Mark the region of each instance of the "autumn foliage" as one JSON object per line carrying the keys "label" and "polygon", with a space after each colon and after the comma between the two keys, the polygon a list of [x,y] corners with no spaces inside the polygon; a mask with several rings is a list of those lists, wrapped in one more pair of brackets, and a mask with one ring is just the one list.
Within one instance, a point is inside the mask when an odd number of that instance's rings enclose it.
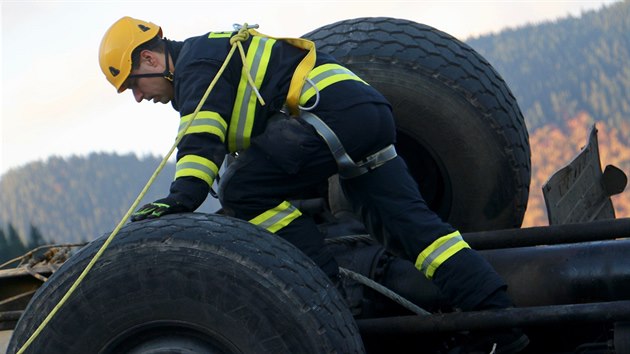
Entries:
{"label": "autumn foliage", "polygon": [[[601,164],[603,169],[606,165],[614,165],[623,170],[626,174],[630,174],[630,141],[624,137],[630,132],[630,122],[623,122],[621,127],[613,127],[601,121],[596,121],[585,113],[580,113],[574,118],[565,121],[565,126],[546,125],[530,133],[530,138],[532,165],[532,175],[528,205],[524,220],[523,227],[548,225],[548,221],[542,191],[542,186],[553,173],[570,162],[587,142],[589,131],[594,123],[598,131],[598,138]],[[625,192],[612,197],[617,218],[624,217],[630,217],[630,193],[627,187]]]}

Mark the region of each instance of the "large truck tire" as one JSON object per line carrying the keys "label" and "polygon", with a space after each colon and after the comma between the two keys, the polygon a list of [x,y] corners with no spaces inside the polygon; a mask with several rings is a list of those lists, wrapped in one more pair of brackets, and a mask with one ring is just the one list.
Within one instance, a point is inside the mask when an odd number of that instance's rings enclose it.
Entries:
{"label": "large truck tire", "polygon": [[[276,236],[246,222],[224,216],[193,213],[170,215],[157,219],[132,223],[123,228],[77,289],[28,349],[27,353],[78,354],[99,353],[363,353],[363,344],[353,318],[334,286],[320,269],[295,247]],[[84,248],[64,264],[36,293],[16,327],[7,353],[15,353],[26,341],[66,292],[103,243],[105,235]]]}
{"label": "large truck tire", "polygon": [[[404,20],[389,18],[360,18],[334,23],[320,28],[303,36],[314,41],[319,50],[329,53],[386,96],[392,105],[398,130],[397,151],[406,161],[428,204],[440,217],[466,232],[520,227],[527,204],[530,179],[530,150],[527,131],[523,117],[515,98],[504,81],[488,62],[470,47],[449,35],[429,26]],[[343,196],[338,193],[331,196],[331,207],[344,206]]]}

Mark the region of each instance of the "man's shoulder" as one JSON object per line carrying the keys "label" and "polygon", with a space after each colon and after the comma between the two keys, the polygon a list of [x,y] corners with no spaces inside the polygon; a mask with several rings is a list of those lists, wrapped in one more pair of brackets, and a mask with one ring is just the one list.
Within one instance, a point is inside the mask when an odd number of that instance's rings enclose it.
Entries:
{"label": "man's shoulder", "polygon": [[223,60],[230,49],[229,37],[214,37],[211,35],[215,32],[211,32],[203,35],[189,38],[185,40],[180,56],[182,61],[193,61],[197,59]]}

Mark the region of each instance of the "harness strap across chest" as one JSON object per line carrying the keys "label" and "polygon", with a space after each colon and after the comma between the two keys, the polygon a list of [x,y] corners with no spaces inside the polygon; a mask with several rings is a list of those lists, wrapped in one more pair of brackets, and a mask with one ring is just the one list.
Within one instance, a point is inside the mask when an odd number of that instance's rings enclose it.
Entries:
{"label": "harness strap across chest", "polygon": [[292,116],[298,116],[300,112],[299,106],[299,102],[302,91],[309,74],[315,66],[316,58],[316,51],[315,44],[309,40],[301,38],[278,38],[265,35],[258,32],[253,29],[249,29],[249,34],[279,40],[289,43],[293,46],[307,51],[306,55],[300,62],[296,68],[290,82],[286,103]]}

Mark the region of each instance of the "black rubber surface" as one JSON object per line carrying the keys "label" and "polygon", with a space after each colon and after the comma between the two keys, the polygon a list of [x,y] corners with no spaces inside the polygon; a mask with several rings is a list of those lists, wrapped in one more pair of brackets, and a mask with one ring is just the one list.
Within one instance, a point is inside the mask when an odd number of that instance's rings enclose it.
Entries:
{"label": "black rubber surface", "polygon": [[442,217],[464,232],[517,227],[521,225],[527,203],[530,179],[530,150],[527,131],[522,114],[514,97],[504,81],[488,62],[471,48],[453,37],[432,27],[404,20],[388,18],[359,18],[339,22],[320,28],[304,36],[315,41],[318,49],[331,54],[385,95],[392,103],[399,133],[397,147],[399,153],[406,160],[430,207]]}
{"label": "black rubber surface", "polygon": [[[179,214],[129,224],[124,227],[76,291],[29,348],[27,353],[149,353],[164,352],[190,344],[190,350],[225,353],[362,353],[363,346],[352,316],[330,281],[313,262],[287,242],[246,222],[218,215],[194,214]],[[104,241],[105,235],[87,246],[74,256],[39,289],[15,329],[8,353],[14,353],[24,343],[64,294]]]}

